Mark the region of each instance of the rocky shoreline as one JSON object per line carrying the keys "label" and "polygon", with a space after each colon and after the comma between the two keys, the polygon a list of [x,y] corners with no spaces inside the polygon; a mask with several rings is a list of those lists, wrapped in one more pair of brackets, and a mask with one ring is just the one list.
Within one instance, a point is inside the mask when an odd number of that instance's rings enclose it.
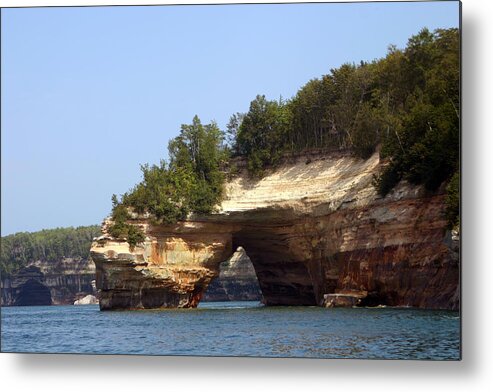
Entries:
{"label": "rocky shoreline", "polygon": [[[90,305],[99,304],[99,294],[95,284],[96,274],[94,262],[88,259],[63,259],[56,263],[49,263],[38,261],[31,263],[26,267],[9,276],[2,276],[1,283],[1,306],[37,306],[60,305]],[[252,264],[244,252],[241,250],[221,264],[219,276],[212,282],[204,296],[203,301],[228,301],[261,300],[261,294],[257,279]]]}
{"label": "rocky shoreline", "polygon": [[95,284],[96,270],[94,263],[89,258],[64,258],[54,262],[48,262],[40,260],[33,261],[15,273],[1,277],[1,306],[71,305],[77,300],[87,295],[96,295],[96,288]]}

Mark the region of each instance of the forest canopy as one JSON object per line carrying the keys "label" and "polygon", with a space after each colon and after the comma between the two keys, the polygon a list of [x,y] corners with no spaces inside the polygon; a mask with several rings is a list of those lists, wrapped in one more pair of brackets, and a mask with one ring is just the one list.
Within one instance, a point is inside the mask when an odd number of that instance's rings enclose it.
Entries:
{"label": "forest canopy", "polygon": [[388,166],[373,180],[379,194],[384,197],[402,179],[418,184],[433,192],[443,183],[447,183],[447,216],[451,226],[457,225],[459,213],[460,115],[460,53],[458,28],[430,30],[424,29],[409,39],[406,47],[402,50],[390,45],[386,57],[369,62],[347,63],[307,83],[290,99],[269,100],[263,95],[257,95],[246,112],[232,115],[225,131],[220,130],[215,122],[203,126],[197,115],[191,124],[182,126],[179,136],[169,142],[169,163],[162,161],[160,165],[142,166],[143,181],[119,199],[113,196],[113,226],[110,230],[114,236],[127,239],[132,246],[144,238],[126,223],[128,207],[139,213],[148,212],[158,221],[170,224],[184,218],[190,213],[211,213],[223,198],[224,168],[231,157],[240,156],[245,157],[250,176],[261,177],[266,167],[275,166],[283,155],[317,149],[349,151],[362,159],[368,159],[380,145],[380,157],[386,160]]}
{"label": "forest canopy", "polygon": [[444,181],[450,179],[459,168],[459,55],[459,29],[439,29],[433,32],[425,29],[411,37],[405,49],[401,50],[391,45],[386,57],[378,60],[357,64],[345,64],[320,78],[311,80],[290,100],[269,101],[263,96],[259,95],[251,102],[249,111],[243,115],[235,114],[230,123],[239,117],[243,120],[233,129],[235,136],[231,149],[233,154],[246,156],[251,174],[260,175],[266,166],[275,165],[283,154],[321,148],[347,150],[364,159],[374,153],[377,146],[381,144],[381,158],[389,158],[391,164],[377,181],[378,192],[384,195],[403,178],[415,184],[424,184],[429,190],[434,190]]}
{"label": "forest canopy", "polygon": [[3,274],[10,274],[25,266],[30,262],[40,260],[50,262],[54,262],[64,258],[89,258],[89,254],[90,248],[93,238],[101,235],[101,231],[100,226],[96,225],[91,225],[93,226],[61,228],[45,230],[30,233],[26,232],[22,232],[6,236],[1,238],[0,272]]}

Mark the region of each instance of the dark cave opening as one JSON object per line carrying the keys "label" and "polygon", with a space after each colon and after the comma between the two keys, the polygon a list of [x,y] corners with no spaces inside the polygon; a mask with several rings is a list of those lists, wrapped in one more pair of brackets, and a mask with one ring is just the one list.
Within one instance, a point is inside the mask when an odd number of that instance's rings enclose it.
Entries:
{"label": "dark cave opening", "polygon": [[50,291],[48,287],[43,284],[38,280],[31,278],[19,287],[14,303],[17,306],[35,306],[52,305],[52,300]]}
{"label": "dark cave opening", "polygon": [[298,260],[290,253],[287,238],[283,235],[276,234],[271,231],[257,228],[251,230],[244,230],[237,233],[233,236],[233,248],[242,247],[252,262],[262,293],[264,304],[274,306],[296,306],[305,305],[314,306],[318,304],[312,278],[306,265],[302,261]]}

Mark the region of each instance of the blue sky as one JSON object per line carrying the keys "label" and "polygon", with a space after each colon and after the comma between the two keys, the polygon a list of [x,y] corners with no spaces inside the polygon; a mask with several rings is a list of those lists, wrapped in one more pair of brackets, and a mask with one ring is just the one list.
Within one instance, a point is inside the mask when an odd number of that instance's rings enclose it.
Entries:
{"label": "blue sky", "polygon": [[111,209],[110,195],[124,193],[140,180],[140,163],[155,163],[166,157],[168,140],[178,134],[181,124],[190,122],[196,113],[203,122],[216,121],[223,129],[232,113],[247,111],[251,100],[259,93],[272,99],[292,97],[303,84],[346,62],[368,61],[385,56],[389,43],[404,47],[409,37],[424,27],[437,28],[457,27],[459,23],[458,2],[428,2],[424,3],[379,3],[255,5],[2,9],[1,108],[1,235],[47,228],[99,224]]}

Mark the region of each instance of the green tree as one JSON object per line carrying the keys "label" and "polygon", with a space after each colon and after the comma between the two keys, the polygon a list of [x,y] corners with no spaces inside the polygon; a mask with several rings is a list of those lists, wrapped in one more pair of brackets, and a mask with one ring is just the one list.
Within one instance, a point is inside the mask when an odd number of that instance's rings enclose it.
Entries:
{"label": "green tree", "polygon": [[265,166],[277,163],[282,154],[286,136],[291,122],[291,113],[287,104],[282,101],[269,101],[263,96],[258,95],[250,104],[250,108],[244,117],[237,136],[237,143],[240,154],[245,155],[247,159],[249,171],[255,175],[260,175]]}
{"label": "green tree", "polygon": [[227,125],[226,128],[225,138],[226,144],[231,153],[232,156],[236,156],[239,155],[239,148],[237,144],[237,138],[239,131],[241,125],[245,116],[245,113],[241,113],[237,112],[231,116]]}
{"label": "green tree", "polygon": [[261,176],[266,167],[276,165],[284,154],[320,148],[352,151],[355,156],[367,160],[380,144],[380,157],[386,160],[387,166],[375,179],[374,184],[383,197],[403,179],[415,184],[422,184],[430,191],[435,191],[442,183],[450,181],[459,168],[459,75],[459,29],[438,29],[432,32],[424,29],[409,39],[406,48],[400,49],[390,45],[387,55],[382,59],[356,64],[344,64],[317,79],[309,80],[291,100],[268,100],[262,95],[257,95],[246,114],[236,113],[231,117],[225,134],[214,123],[203,125],[196,115],[191,124],[182,125],[179,135],[168,144],[170,163],[142,167],[144,180],[122,198],[122,204],[139,212],[149,211],[157,220],[172,223],[184,218],[190,213],[210,213],[221,200],[223,193],[224,172],[228,165],[228,156],[244,155],[250,175]]}
{"label": "green tree", "polygon": [[123,195],[120,203],[116,195],[112,197],[113,206],[112,215],[113,223],[109,228],[109,232],[113,237],[127,240],[132,247],[146,239],[143,234],[136,226],[130,223],[129,209],[137,213],[150,213],[155,223],[173,224],[180,220],[185,220],[189,213],[197,213],[202,214],[211,213],[220,202],[222,198],[225,175],[222,170],[228,157],[227,149],[224,145],[224,135],[215,122],[204,125],[196,115],[191,124],[183,124],[179,135],[170,141],[168,147],[170,161],[168,165],[163,159],[159,165],[151,165],[146,164],[141,166],[143,180],[131,190]]}

